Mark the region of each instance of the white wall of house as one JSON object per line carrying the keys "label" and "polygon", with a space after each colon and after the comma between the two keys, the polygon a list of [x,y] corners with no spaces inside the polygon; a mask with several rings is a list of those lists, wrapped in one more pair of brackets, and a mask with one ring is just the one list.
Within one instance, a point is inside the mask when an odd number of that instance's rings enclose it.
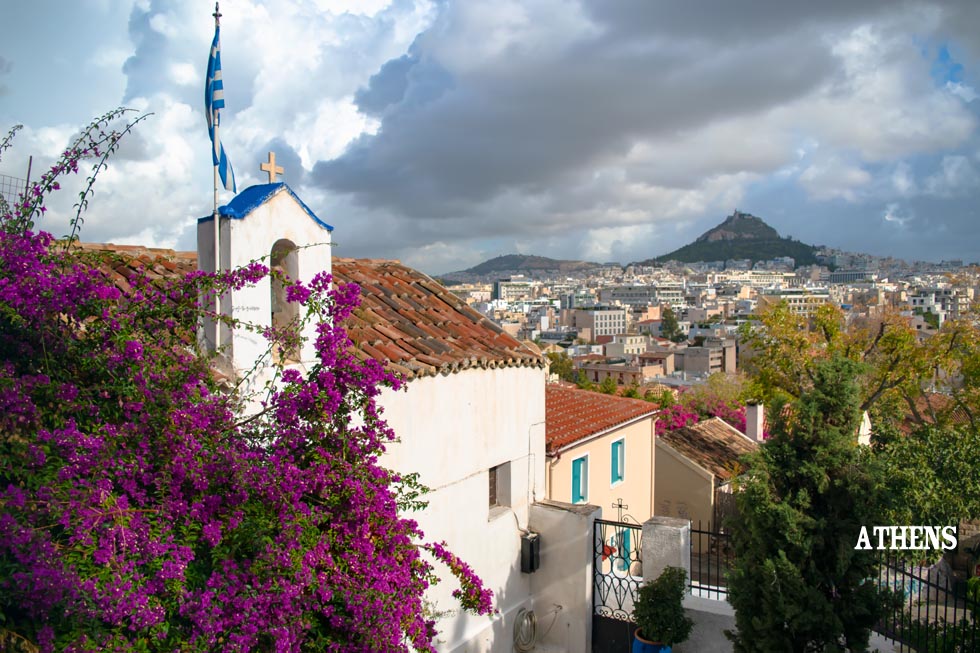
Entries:
{"label": "white wall of house", "polygon": [[[502,368],[489,370],[473,369],[451,374],[412,380],[402,392],[386,390],[380,398],[384,416],[401,441],[391,444],[381,463],[399,472],[419,472],[421,482],[433,490],[427,496],[429,507],[413,515],[429,541],[446,541],[452,551],[469,563],[495,595],[495,607],[500,613],[492,617],[462,614],[450,593],[458,586],[445,568],[436,567],[444,581],[429,590],[428,598],[437,612],[449,611],[437,621],[439,650],[459,652],[512,651],[513,623],[520,607],[532,608],[532,575],[520,573],[520,530],[528,528],[530,503],[544,498],[545,370],[540,368]],[[509,507],[489,508],[489,468],[509,464],[509,486],[498,491],[509,496]]]}

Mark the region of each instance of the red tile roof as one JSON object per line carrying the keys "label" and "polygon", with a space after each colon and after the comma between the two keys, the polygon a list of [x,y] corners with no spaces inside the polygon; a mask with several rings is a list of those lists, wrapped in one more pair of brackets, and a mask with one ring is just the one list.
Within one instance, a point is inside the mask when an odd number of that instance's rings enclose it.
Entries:
{"label": "red tile roof", "polygon": [[335,281],[356,283],[362,288],[362,303],[345,325],[360,355],[384,361],[391,369],[409,378],[449,373],[471,368],[522,367],[545,367],[546,359],[506,333],[498,326],[427,275],[394,261],[340,258],[334,258],[332,264]]}
{"label": "red tile roof", "polygon": [[[396,261],[333,258],[333,272],[336,282],[355,282],[361,287],[362,303],[345,325],[360,357],[379,360],[407,378],[449,373],[465,369],[525,366],[543,368],[547,361],[542,355],[507,334],[499,327],[428,276]],[[108,252],[115,255],[110,262],[101,262],[102,271],[122,290],[129,291],[128,281],[141,270],[152,278],[180,277],[197,269],[197,252],[177,252],[170,250],[108,244],[81,243],[76,246],[83,251]]]}
{"label": "red tile roof", "polygon": [[909,406],[902,420],[899,424],[899,429],[907,436],[921,426],[935,424],[945,421],[952,425],[961,425],[970,423],[969,415],[958,405],[952,397],[934,392],[917,396],[914,400],[915,410],[921,418],[921,422]]}
{"label": "red tile roof", "polygon": [[117,287],[125,293],[131,290],[129,280],[139,274],[144,274],[149,280],[178,278],[197,270],[197,253],[193,252],[136,246],[90,243],[73,243],[72,248],[83,251],[111,255],[99,261],[102,273]]}
{"label": "red tile roof", "polygon": [[550,453],[591,436],[642,417],[652,416],[658,412],[657,407],[646,401],[603,394],[556,384],[547,384],[546,389],[546,449]]}
{"label": "red tile roof", "polygon": [[660,435],[661,439],[672,448],[696,464],[712,473],[719,479],[726,480],[732,478],[732,472],[740,457],[757,449],[758,445],[719,418],[715,417],[698,423],[692,426],[666,431]]}

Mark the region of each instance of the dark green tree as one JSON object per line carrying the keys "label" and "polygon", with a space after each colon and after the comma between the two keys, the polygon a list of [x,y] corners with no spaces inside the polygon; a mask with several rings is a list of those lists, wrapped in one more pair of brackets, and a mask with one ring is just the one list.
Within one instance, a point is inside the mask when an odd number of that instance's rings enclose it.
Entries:
{"label": "dark green tree", "polygon": [[618,393],[618,385],[615,379],[607,376],[599,385],[598,389],[601,393],[613,395]]}
{"label": "dark green tree", "polygon": [[674,342],[681,342],[687,338],[679,326],[677,317],[672,308],[666,307],[663,312],[661,320],[661,337],[665,338]]}
{"label": "dark green tree", "polygon": [[578,388],[586,390],[595,390],[595,385],[589,379],[586,371],[579,369],[575,376],[575,382]]}
{"label": "dark green tree", "polygon": [[736,558],[730,577],[730,599],[736,611],[737,633],[731,635],[737,652],[813,653],[834,650],[866,651],[871,628],[882,612],[884,597],[873,580],[878,569],[872,552],[854,549],[862,526],[874,524],[873,501],[867,500],[876,485],[864,466],[855,440],[859,420],[858,363],[836,357],[814,366],[812,389],[804,393],[791,410],[774,410],[777,418],[771,428],[772,436],[749,461],[749,471],[743,479],[736,499],[741,518],[731,524]]}

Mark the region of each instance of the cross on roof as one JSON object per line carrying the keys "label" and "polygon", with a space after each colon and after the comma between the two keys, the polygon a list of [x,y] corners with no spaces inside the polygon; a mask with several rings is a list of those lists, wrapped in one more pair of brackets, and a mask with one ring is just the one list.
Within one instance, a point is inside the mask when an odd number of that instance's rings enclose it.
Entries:
{"label": "cross on roof", "polygon": [[277,174],[284,174],[284,169],[280,166],[276,166],[276,157],[275,153],[270,151],[268,154],[269,159],[267,163],[263,163],[259,166],[261,170],[268,173],[269,177],[269,183],[275,183]]}

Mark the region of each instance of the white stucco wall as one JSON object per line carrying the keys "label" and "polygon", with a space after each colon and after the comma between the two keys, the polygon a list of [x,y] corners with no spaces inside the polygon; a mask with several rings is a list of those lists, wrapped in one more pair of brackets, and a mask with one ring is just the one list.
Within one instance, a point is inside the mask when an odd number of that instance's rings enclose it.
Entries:
{"label": "white stucco wall", "polygon": [[[284,187],[241,219],[221,218],[219,239],[222,270],[237,269],[255,260],[268,265],[273,244],[282,239],[288,240],[297,246],[298,278],[308,283],[317,272],[331,272],[331,232],[313,219]],[[271,282],[266,278],[256,285],[228,292],[222,297],[222,313],[255,324],[268,326],[271,322]],[[222,326],[220,343],[227,348],[227,356],[232,372],[237,376],[250,369],[256,360],[266,352],[269,343],[259,334],[240,329],[233,332]],[[198,222],[198,251],[199,269],[210,272],[214,271],[214,220]],[[310,324],[303,334],[308,339],[301,351],[301,362],[313,361],[314,354],[315,325]],[[208,343],[214,343],[214,323],[205,323],[203,338]]]}
{"label": "white stucco wall", "polygon": [[600,506],[584,504],[575,505],[546,500],[531,506],[531,528],[541,536],[541,567],[532,575],[533,607],[538,623],[538,651],[561,651],[569,653],[591,653],[592,630],[594,522],[603,515]]}
{"label": "white stucco wall", "polygon": [[[430,590],[428,597],[437,611],[449,611],[437,621],[437,649],[457,652],[512,651],[513,624],[519,607],[531,607],[531,574],[520,573],[520,530],[528,528],[529,504],[544,497],[545,369],[536,368],[506,368],[490,370],[472,369],[445,376],[419,378],[407,384],[407,391],[385,391],[380,400],[385,417],[401,441],[391,444],[381,463],[399,472],[420,472],[420,481],[431,489],[426,510],[413,514],[428,541],[445,541],[451,550],[469,563],[495,595],[495,606],[500,614],[490,617],[462,614],[450,593],[458,586],[441,565],[436,569],[445,580]],[[490,509],[488,500],[489,468],[510,463],[510,507]]]}

